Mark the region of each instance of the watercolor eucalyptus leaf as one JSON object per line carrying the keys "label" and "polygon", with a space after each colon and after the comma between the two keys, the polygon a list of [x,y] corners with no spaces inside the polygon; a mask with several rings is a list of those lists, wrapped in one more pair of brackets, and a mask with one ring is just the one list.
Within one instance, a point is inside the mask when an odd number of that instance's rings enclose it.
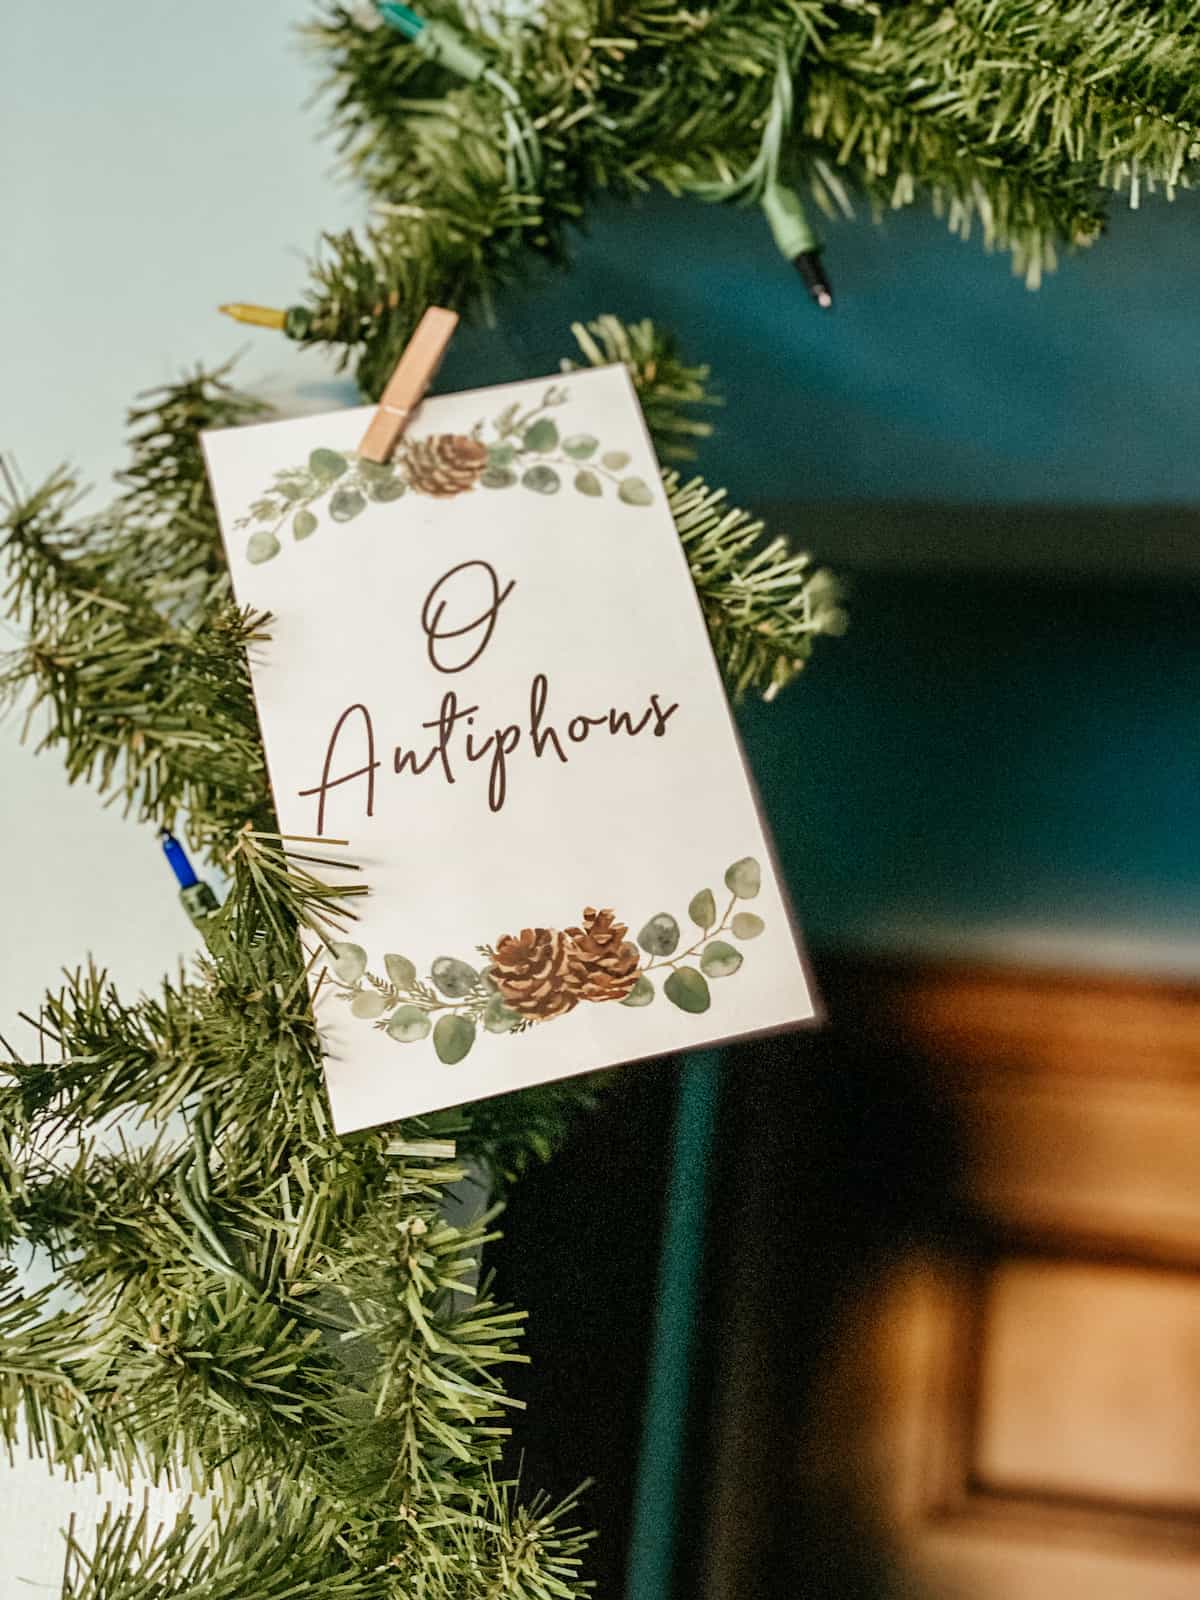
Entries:
{"label": "watercolor eucalyptus leaf", "polygon": [[436,1054],[445,1065],[454,1065],[464,1059],[474,1044],[476,1033],[474,1024],[466,1017],[452,1013],[440,1018],[433,1030],[433,1041]]}
{"label": "watercolor eucalyptus leaf", "polygon": [[598,447],[598,441],[594,436],[587,434],[575,434],[565,439],[562,446],[564,453],[573,460],[585,460],[590,458],[595,452]]}
{"label": "watercolor eucalyptus leaf", "polygon": [[761,890],[761,867],[754,857],[745,857],[733,863],[725,872],[725,884],[740,899],[755,898]]}
{"label": "watercolor eucalyptus leaf", "polygon": [[292,529],[294,540],[301,541],[309,537],[318,529],[318,517],[308,509],[300,509],[294,515],[292,521]]}
{"label": "watercolor eucalyptus leaf", "polygon": [[540,418],[528,427],[523,436],[523,445],[526,450],[538,453],[547,453],[555,448],[559,439],[559,430],[554,421],[548,418]]}
{"label": "watercolor eucalyptus leaf", "polygon": [[556,471],[550,466],[540,464],[528,468],[523,475],[521,481],[523,486],[538,493],[545,494],[556,494],[560,487],[560,480]]}
{"label": "watercolor eucalyptus leaf", "polygon": [[365,496],[357,490],[349,486],[338,489],[332,496],[329,505],[330,516],[337,522],[348,522],[360,514],[366,506]]}
{"label": "watercolor eucalyptus leaf", "polygon": [[479,984],[479,974],[473,967],[455,957],[441,956],[432,963],[431,974],[433,982],[442,994],[452,999],[461,999],[471,993]]}
{"label": "watercolor eucalyptus leaf", "polygon": [[261,564],[271,559],[279,553],[281,546],[275,534],[267,530],[261,530],[251,535],[247,545],[247,559],[254,564]]}
{"label": "watercolor eucalyptus leaf", "polygon": [[333,971],[338,980],[347,984],[354,984],[360,981],[366,971],[367,963],[366,951],[359,945],[346,942],[333,942],[328,946],[334,958]]}
{"label": "watercolor eucalyptus leaf", "polygon": [[407,491],[407,484],[403,477],[391,468],[386,476],[374,476],[364,481],[369,498],[375,503],[391,503],[401,498]]}
{"label": "watercolor eucalyptus leaf", "polygon": [[483,1015],[483,1024],[488,1033],[499,1034],[510,1032],[521,1020],[520,1014],[507,1007],[499,994],[493,994],[485,1007]]}
{"label": "watercolor eucalyptus leaf", "polygon": [[598,497],[602,495],[602,482],[595,472],[586,469],[578,472],[574,479],[574,486],[577,491],[590,497]]}
{"label": "watercolor eucalyptus leaf", "polygon": [[649,487],[640,477],[630,476],[623,479],[618,488],[618,496],[621,501],[632,506],[647,506],[653,503],[653,496]]}
{"label": "watercolor eucalyptus leaf", "polygon": [[714,896],[711,890],[706,888],[698,892],[689,903],[688,915],[697,926],[705,930],[714,925],[717,920],[717,910]]}
{"label": "watercolor eucalyptus leaf", "polygon": [[742,953],[729,944],[721,940],[715,940],[706,946],[700,957],[700,967],[704,975],[709,978],[723,978],[731,975],[739,969],[744,959]]}
{"label": "watercolor eucalyptus leaf", "polygon": [[645,974],[641,974],[628,995],[620,1003],[629,1007],[639,1008],[651,1004],[655,998],[656,993],[653,983]]}
{"label": "watercolor eucalyptus leaf", "polygon": [[479,481],[482,486],[489,489],[502,489],[514,485],[517,481],[517,474],[509,468],[505,467],[489,466],[482,474]]}
{"label": "watercolor eucalyptus leaf", "polygon": [[381,1017],[388,1008],[388,1002],[384,995],[372,990],[362,990],[355,994],[350,1006],[351,1012],[355,1017],[372,1020]]}
{"label": "watercolor eucalyptus leaf", "polygon": [[415,984],[417,975],[415,965],[406,957],[393,953],[389,953],[384,955],[384,966],[389,982],[397,988],[403,990],[409,989]]}
{"label": "watercolor eucalyptus leaf", "polygon": [[349,464],[346,457],[339,452],[326,448],[317,448],[312,451],[309,457],[309,470],[317,477],[324,480],[333,480],[345,473]]}
{"label": "watercolor eucalyptus leaf", "polygon": [[711,1003],[711,994],[705,977],[694,968],[681,967],[671,971],[664,984],[664,994],[675,1006],[688,1013],[699,1014],[708,1010]]}
{"label": "watercolor eucalyptus leaf", "polygon": [[677,949],[680,938],[680,928],[675,918],[668,913],[658,913],[647,922],[638,935],[638,942],[642,949],[653,956],[668,957]]}
{"label": "watercolor eucalyptus leaf", "polygon": [[629,452],[619,451],[609,451],[602,455],[601,460],[603,465],[610,470],[619,471],[629,464],[630,458]]}
{"label": "watercolor eucalyptus leaf", "polygon": [[365,483],[375,480],[386,478],[394,474],[395,466],[391,461],[377,461],[358,455],[355,459],[355,465],[358,477]]}
{"label": "watercolor eucalyptus leaf", "polygon": [[399,1006],[392,1014],[386,1024],[386,1031],[389,1037],[398,1042],[411,1043],[421,1041],[430,1034],[432,1026],[429,1016],[423,1009],[411,1004]]}
{"label": "watercolor eucalyptus leaf", "polygon": [[758,937],[763,933],[765,926],[763,919],[753,913],[739,912],[733,918],[731,924],[731,930],[734,936],[741,940],[750,940]]}
{"label": "watercolor eucalyptus leaf", "polygon": [[495,444],[488,447],[488,464],[493,467],[506,467],[511,465],[515,458],[515,447],[510,444]]}
{"label": "watercolor eucalyptus leaf", "polygon": [[284,480],[278,482],[275,489],[284,499],[290,503],[302,498],[306,491],[306,485],[303,479]]}

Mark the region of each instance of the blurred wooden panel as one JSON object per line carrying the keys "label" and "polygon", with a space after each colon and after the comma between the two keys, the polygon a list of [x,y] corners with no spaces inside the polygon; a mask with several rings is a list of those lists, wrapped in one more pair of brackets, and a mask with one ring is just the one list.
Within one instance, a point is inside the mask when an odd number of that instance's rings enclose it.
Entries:
{"label": "blurred wooden panel", "polygon": [[1200,1085],[1172,1077],[1165,1082],[1148,1076],[1143,1065],[1141,1076],[1110,1078],[1093,1071],[1084,1081],[1042,1080],[995,1071],[956,1080],[948,1086],[963,1109],[971,1143],[975,1193],[981,1204],[1002,1223],[1044,1240],[1059,1236],[1132,1247],[1149,1259],[1197,1260],[1200,1246]]}
{"label": "blurred wooden panel", "polygon": [[888,974],[886,1010],[897,1030],[938,1063],[938,1080],[966,1130],[970,1188],[985,1224],[985,1243],[968,1258],[922,1261],[897,1274],[874,1310],[875,1358],[887,1381],[875,1453],[881,1493],[910,1563],[935,1596],[958,1600],[1180,1600],[1200,1594],[1200,1008],[1194,988],[951,970]]}
{"label": "blurred wooden panel", "polygon": [[1058,1235],[1136,1245],[1149,1257],[1200,1260],[1200,1013],[1195,986],[1064,979],[1050,976],[925,970],[892,995],[906,1031],[947,1068],[945,1088],[960,1103],[971,1144],[975,1195],[998,1219],[1044,1240]]}
{"label": "blurred wooden panel", "polygon": [[719,1334],[714,1483],[709,1494],[705,1600],[894,1600],[1196,1600],[1200,1595],[1200,987],[998,970],[845,961],[817,968],[835,1029],[793,1076],[763,1074],[763,1095],[728,1131],[737,1205],[720,1211],[727,1304]]}
{"label": "blurred wooden panel", "polygon": [[[981,1301],[992,1276],[934,1258],[899,1267],[839,1356],[837,1385],[875,1410],[869,1445],[857,1453],[851,1470],[886,1522],[884,1532],[915,1580],[921,1600],[1193,1600],[1200,1591],[1200,1523],[1196,1502],[1194,1363],[1169,1386],[1140,1371],[1120,1325],[1105,1333],[1101,1303],[1077,1280],[1068,1316],[1092,1319],[1094,1326],[1074,1344],[1067,1328],[1047,1330],[1042,1275],[1056,1268],[1038,1262],[1002,1311],[999,1340],[979,1339]],[[1190,1286],[1173,1307],[1183,1325],[1194,1329],[1200,1297]],[[1132,1297],[1128,1312],[1144,1334],[1148,1327]],[[1153,1404],[1141,1411],[1139,1385],[1149,1388]],[[1019,1282],[1025,1264],[999,1268]],[[1103,1360],[1088,1352],[1088,1343],[1105,1351]],[[1133,1381],[1122,1389],[1119,1372]]]}
{"label": "blurred wooden panel", "polygon": [[1192,1563],[1148,1559],[1078,1535],[1071,1543],[1039,1543],[1015,1537],[1008,1531],[979,1531],[966,1535],[950,1528],[933,1530],[925,1543],[920,1570],[928,1587],[923,1594],[942,1600],[1195,1600],[1198,1592],[1196,1568]]}
{"label": "blurred wooden panel", "polygon": [[1200,1085],[1200,1036],[1196,1027],[1198,986],[1191,983],[1159,984],[1115,978],[1088,978],[998,969],[893,968],[881,976],[909,1036],[963,1064],[986,1064],[990,1071],[1026,1070],[1043,1076],[1175,1079]]}
{"label": "blurred wooden panel", "polygon": [[1007,1260],[998,1267],[989,1286],[983,1327],[973,1472],[983,1490],[1066,1497],[1186,1516],[1200,1511],[1200,1406],[1180,1402],[1200,1399],[1200,1280],[1188,1273],[1061,1262]]}

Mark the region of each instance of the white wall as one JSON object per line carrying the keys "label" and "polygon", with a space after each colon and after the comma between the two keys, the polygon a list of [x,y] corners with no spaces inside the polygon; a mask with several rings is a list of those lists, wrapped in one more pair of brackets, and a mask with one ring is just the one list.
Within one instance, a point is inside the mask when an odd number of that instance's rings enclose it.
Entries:
{"label": "white wall", "polygon": [[[287,303],[305,283],[304,252],[316,247],[318,231],[354,220],[353,196],[334,183],[330,146],[314,142],[322,112],[304,107],[314,85],[313,69],[292,32],[309,8],[286,0],[208,0],[194,7],[133,0],[97,7],[75,0],[65,6],[8,6],[0,57],[0,448],[31,485],[65,460],[102,487],[121,462],[123,410],[137,392],[170,380],[199,360],[213,364],[244,348],[240,380],[293,410],[330,407],[349,395],[345,382],[277,336],[237,327],[214,310],[226,298]],[[19,742],[19,720],[0,722],[0,1028],[22,1049],[31,1037],[15,1013],[36,1008],[41,990],[92,952],[127,992],[155,983],[195,942],[151,829],[125,822],[85,788],[69,789],[53,754],[36,760]],[[0,1461],[0,1600],[56,1590],[63,1561],[59,1530],[73,1506],[81,1510],[81,1534],[101,1503],[93,1486],[50,1485],[40,1463]]]}

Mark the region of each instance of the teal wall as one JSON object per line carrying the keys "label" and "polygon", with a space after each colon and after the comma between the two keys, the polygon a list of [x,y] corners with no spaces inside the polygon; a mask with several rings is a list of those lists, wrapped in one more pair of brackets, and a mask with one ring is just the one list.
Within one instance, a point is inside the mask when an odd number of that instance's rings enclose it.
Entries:
{"label": "teal wall", "polygon": [[503,357],[494,337],[478,331],[460,341],[449,376],[457,384],[510,359],[504,377],[554,365],[570,321],[608,309],[630,317],[652,315],[677,331],[686,351],[710,363],[729,400],[721,435],[706,453],[706,467],[741,496],[772,500],[894,499],[1103,504],[1200,503],[1200,277],[1200,202],[1187,195],[1172,206],[1160,201],[1115,216],[1108,236],[1093,250],[1069,257],[1035,294],[1011,276],[1008,259],[950,237],[940,222],[920,210],[888,216],[878,229],[865,219],[828,228],[827,262],[838,294],[835,312],[824,316],[807,304],[793,268],[777,254],[757,213],[661,200],[603,213],[582,245],[573,274],[540,281],[504,306]]}
{"label": "teal wall", "polygon": [[1193,970],[1197,965],[1200,896],[1200,613],[1193,590],[1172,585],[1053,584],[987,577],[893,578],[862,573],[855,581],[854,631],[818,655],[808,678],[777,706],[748,705],[743,716],[748,746],[804,925],[816,943],[942,950],[1037,962]]}
{"label": "teal wall", "polygon": [[[850,570],[852,627],[847,639],[823,643],[806,677],[773,706],[747,705],[741,722],[804,926],[820,944],[951,950],[1025,960],[1159,968],[1198,967],[1200,609],[1191,583],[1145,576],[1136,511],[1129,511],[1129,577],[1050,579],[1004,570],[1006,550],[985,551],[989,571],[906,570],[902,547],[888,553],[895,571]],[[1195,543],[1200,501],[1200,208],[1191,199],[1116,217],[1110,236],[1031,293],[1011,276],[1007,261],[950,238],[935,219],[919,212],[832,230],[827,256],[840,296],[832,316],[811,309],[754,215],[662,201],[599,218],[570,277],[549,277],[510,299],[500,332],[467,330],[444,375],[447,386],[552,369],[571,321],[604,310],[654,316],[677,331],[685,350],[709,360],[729,401],[699,464],[743,501],[786,503],[791,531],[820,557],[840,536],[813,504],[874,500],[1043,505],[1063,565],[1087,564],[1088,515],[1055,526],[1055,507],[1180,506],[1181,539]]]}

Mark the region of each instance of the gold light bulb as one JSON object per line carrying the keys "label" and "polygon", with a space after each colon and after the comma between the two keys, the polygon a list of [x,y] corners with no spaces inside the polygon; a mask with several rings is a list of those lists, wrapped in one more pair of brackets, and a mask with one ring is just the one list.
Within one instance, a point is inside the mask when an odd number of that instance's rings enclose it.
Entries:
{"label": "gold light bulb", "polygon": [[241,323],[265,327],[281,331],[285,328],[287,314],[285,310],[244,303],[228,303],[220,306],[219,311]]}

